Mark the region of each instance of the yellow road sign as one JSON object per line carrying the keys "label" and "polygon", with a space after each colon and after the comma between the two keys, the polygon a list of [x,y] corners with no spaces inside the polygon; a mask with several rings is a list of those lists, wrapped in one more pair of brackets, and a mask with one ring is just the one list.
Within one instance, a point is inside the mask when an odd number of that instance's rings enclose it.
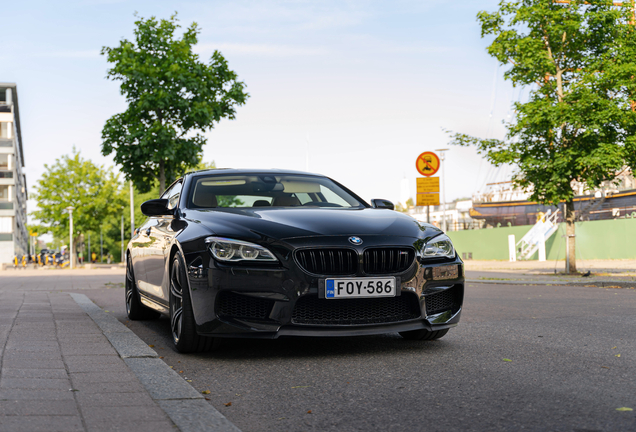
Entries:
{"label": "yellow road sign", "polygon": [[440,192],[440,186],[439,177],[422,177],[420,178],[416,178],[417,186],[417,193],[421,193]]}
{"label": "yellow road sign", "polygon": [[418,157],[416,161],[416,168],[420,174],[428,177],[434,175],[438,170],[440,166],[440,161],[438,157],[435,153],[431,152],[422,152]]}
{"label": "yellow road sign", "polygon": [[416,200],[416,206],[427,206],[431,205],[438,206],[440,205],[439,197],[439,193],[417,193]]}

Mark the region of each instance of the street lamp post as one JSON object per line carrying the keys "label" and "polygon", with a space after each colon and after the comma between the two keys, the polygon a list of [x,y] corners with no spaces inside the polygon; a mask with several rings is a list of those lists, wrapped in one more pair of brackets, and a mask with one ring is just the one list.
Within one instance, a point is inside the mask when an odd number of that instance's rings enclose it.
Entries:
{"label": "street lamp post", "polygon": [[69,253],[70,269],[73,269],[74,264],[73,255],[73,213],[74,207],[70,206],[66,208],[66,209],[69,214]]}
{"label": "street lamp post", "polygon": [[445,184],[445,169],[444,167],[445,153],[449,149],[437,149],[436,152],[440,152],[441,170],[442,182],[442,195],[443,217],[443,231],[445,232],[447,231],[446,212],[445,189],[446,185]]}
{"label": "street lamp post", "polygon": [[124,215],[123,213],[124,207],[122,207],[121,224],[121,261],[123,264],[124,260]]}
{"label": "street lamp post", "polygon": [[134,234],[135,228],[134,207],[134,200],[133,185],[132,180],[129,182],[130,186],[130,205],[131,225],[131,239]]}

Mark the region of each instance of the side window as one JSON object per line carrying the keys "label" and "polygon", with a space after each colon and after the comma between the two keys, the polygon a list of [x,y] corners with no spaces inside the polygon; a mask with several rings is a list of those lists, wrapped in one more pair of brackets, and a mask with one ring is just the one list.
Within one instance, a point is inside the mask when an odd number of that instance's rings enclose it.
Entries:
{"label": "side window", "polygon": [[171,188],[162,195],[162,198],[170,200],[169,201],[168,209],[172,209],[178,205],[181,191],[182,189],[182,181],[178,181],[180,182],[174,184]]}

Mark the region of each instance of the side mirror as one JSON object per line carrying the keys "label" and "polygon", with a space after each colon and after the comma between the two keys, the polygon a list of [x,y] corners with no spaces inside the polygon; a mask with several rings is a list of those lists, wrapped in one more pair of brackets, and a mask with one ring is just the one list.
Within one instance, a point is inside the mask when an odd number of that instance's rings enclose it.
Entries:
{"label": "side mirror", "polygon": [[173,215],[175,210],[168,208],[169,203],[169,199],[153,199],[145,202],[141,205],[141,209],[142,213],[146,216],[154,216]]}
{"label": "side mirror", "polygon": [[377,208],[384,209],[394,210],[395,206],[394,205],[391,201],[383,199],[372,199],[371,202],[373,208]]}

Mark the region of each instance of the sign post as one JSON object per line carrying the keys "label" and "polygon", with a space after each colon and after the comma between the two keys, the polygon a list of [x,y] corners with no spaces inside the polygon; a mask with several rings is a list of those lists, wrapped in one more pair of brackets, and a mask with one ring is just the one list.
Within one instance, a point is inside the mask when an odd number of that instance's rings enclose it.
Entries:
{"label": "sign post", "polygon": [[419,173],[424,176],[416,179],[417,185],[416,206],[427,206],[427,222],[430,223],[430,205],[440,206],[439,197],[439,188],[440,186],[439,177],[432,177],[438,170],[440,166],[440,161],[437,155],[432,152],[424,152],[417,157],[416,162],[416,168]]}

